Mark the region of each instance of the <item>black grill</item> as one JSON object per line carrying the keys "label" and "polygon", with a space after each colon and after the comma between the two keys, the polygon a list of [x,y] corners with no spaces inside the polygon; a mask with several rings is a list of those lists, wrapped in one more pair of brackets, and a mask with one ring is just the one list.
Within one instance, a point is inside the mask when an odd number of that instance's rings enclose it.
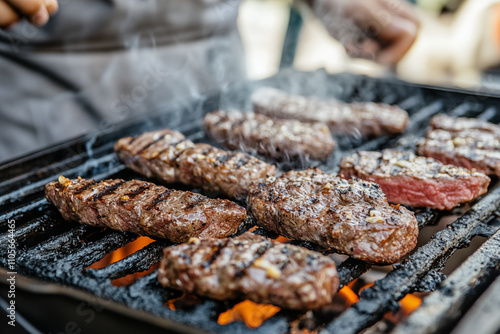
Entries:
{"label": "black grill", "polygon": [[[154,272],[137,280],[131,286],[117,287],[112,285],[111,280],[148,269],[160,260],[162,249],[170,245],[168,241],[158,240],[124,259],[101,269],[83,269],[136,238],[133,234],[118,232],[64,221],[56,209],[43,198],[44,185],[62,174],[66,177],[144,179],[139,175],[126,169],[115,157],[112,149],[114,142],[121,137],[163,127],[177,129],[196,142],[210,142],[200,127],[203,114],[218,108],[250,109],[248,95],[257,85],[269,85],[297,93],[339,98],[348,101],[373,101],[399,105],[411,114],[411,124],[405,135],[397,137],[382,137],[371,140],[356,138],[338,138],[339,147],[325,164],[307,161],[280,164],[281,169],[298,168],[315,165],[329,172],[336,172],[340,158],[358,149],[377,150],[388,147],[396,147],[413,150],[418,139],[424,135],[430,117],[439,112],[457,116],[476,117],[497,123],[500,119],[499,100],[493,97],[454,91],[446,91],[403,83],[396,80],[381,80],[347,74],[330,76],[323,72],[307,73],[285,71],[264,82],[243,84],[206,99],[174,104],[166,111],[151,115],[148,120],[134,119],[113,128],[72,140],[0,166],[0,235],[1,275],[6,276],[9,270],[7,261],[8,221],[13,218],[16,222],[15,236],[17,243],[16,269],[18,277],[19,298],[30,298],[33,303],[42,295],[41,304],[51,304],[47,296],[62,295],[81,301],[105,306],[89,324],[82,315],[80,325],[94,333],[139,328],[150,331],[161,328],[174,332],[281,333],[289,331],[291,321],[305,317],[302,313],[283,310],[255,330],[250,330],[243,323],[237,322],[222,326],[217,324],[217,315],[231,307],[238,301],[205,300],[184,310],[172,310],[164,304],[170,299],[179,297],[182,293],[159,286]],[[324,333],[357,333],[377,322],[388,311],[397,309],[399,300],[409,292],[438,290],[424,300],[424,305],[395,330],[399,333],[429,333],[452,328],[462,314],[500,272],[500,241],[499,222],[495,215],[500,207],[500,189],[494,180],[491,190],[448,227],[436,233],[428,243],[415,250],[413,254],[372,287],[362,292],[360,301],[338,316],[330,314],[309,312],[314,328]],[[488,241],[446,280],[440,271],[455,251],[466,246],[477,235],[488,237]],[[371,268],[370,264],[349,258],[338,266],[341,284],[345,285]],[[34,316],[30,319],[18,318],[20,323],[33,332],[36,326],[42,331],[65,330]],[[438,221],[443,214],[430,209],[415,212],[421,228]],[[240,229],[240,234],[253,225],[250,218]],[[272,237],[272,233],[258,228],[255,232]],[[298,242],[302,246],[318,250],[313,244]],[[438,312],[432,312],[438,304],[443,305]],[[53,295],[45,295],[52,287]],[[34,312],[27,308],[25,314]],[[52,283],[40,285],[40,281]],[[1,299],[6,296],[2,289]]]}

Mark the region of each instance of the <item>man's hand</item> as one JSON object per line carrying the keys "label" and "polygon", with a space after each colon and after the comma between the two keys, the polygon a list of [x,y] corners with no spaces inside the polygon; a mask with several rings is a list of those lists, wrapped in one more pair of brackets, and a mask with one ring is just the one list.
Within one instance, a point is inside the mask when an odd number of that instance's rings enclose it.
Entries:
{"label": "man's hand", "polygon": [[34,25],[41,26],[48,22],[48,18],[56,12],[58,8],[58,4],[57,0],[0,0],[0,28],[8,28],[18,22],[21,18],[25,17]]}
{"label": "man's hand", "polygon": [[387,65],[392,65],[398,62],[410,48],[416,38],[419,24],[412,6],[402,0],[309,0],[315,12],[323,22],[330,34],[344,44],[347,51],[351,56],[368,58]]}

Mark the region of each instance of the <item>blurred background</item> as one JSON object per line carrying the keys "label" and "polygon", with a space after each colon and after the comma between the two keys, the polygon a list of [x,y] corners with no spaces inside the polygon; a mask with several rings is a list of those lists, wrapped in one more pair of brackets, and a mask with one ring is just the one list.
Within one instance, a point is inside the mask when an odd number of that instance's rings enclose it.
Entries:
{"label": "blurred background", "polygon": [[240,8],[238,25],[245,50],[248,75],[252,79],[262,79],[276,74],[280,66],[293,65],[297,70],[310,71],[323,67],[330,73],[334,73],[346,71],[373,76],[385,76],[396,75],[405,80],[418,83],[445,86],[455,86],[475,90],[492,90],[496,91],[500,89],[500,71],[496,70],[500,63],[500,1],[490,0],[418,0],[413,2],[417,7],[421,24],[419,34],[415,43],[403,59],[393,68],[388,68],[369,60],[349,58],[343,46],[329,35],[321,23],[304,4],[290,0],[244,0]]}

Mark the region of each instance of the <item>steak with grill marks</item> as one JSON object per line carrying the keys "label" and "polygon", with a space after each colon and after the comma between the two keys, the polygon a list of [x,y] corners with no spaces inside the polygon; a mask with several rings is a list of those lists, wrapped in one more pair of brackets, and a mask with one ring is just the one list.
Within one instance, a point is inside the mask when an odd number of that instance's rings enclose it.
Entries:
{"label": "steak with grill marks", "polygon": [[463,203],[470,202],[486,192],[490,181],[489,177],[481,173],[475,172],[464,168],[451,165],[444,165],[435,159],[417,156],[413,153],[388,149],[381,152],[373,152],[361,151],[344,158],[341,162],[341,176],[345,178],[356,177],[379,184],[390,203],[399,203],[416,207],[426,207],[444,210],[448,210]]}
{"label": "steak with grill marks", "polygon": [[115,150],[120,160],[128,167],[148,177],[155,177],[169,183],[182,183],[194,187],[200,187],[210,192],[223,195],[237,199],[245,199],[251,182],[275,174],[275,167],[247,154],[240,152],[222,150],[207,144],[195,144],[180,133],[172,130],[165,129],[146,133],[133,137],[126,137],[119,140],[115,145]]}
{"label": "steak with grill marks", "polygon": [[258,303],[271,303],[281,307],[292,309],[315,309],[331,303],[339,287],[339,281],[334,261],[328,257],[316,252],[297,246],[274,242],[261,236],[247,232],[243,235],[229,239],[216,239],[194,240],[184,244],[165,248],[158,274],[159,282],[165,286],[216,299],[223,300],[240,298],[253,300]]}
{"label": "steak with grill marks", "polygon": [[248,195],[248,209],[255,218],[258,225],[288,238],[312,242],[327,248],[332,248],[356,258],[373,263],[393,263],[399,260],[416,246],[418,231],[418,225],[413,213],[401,206],[391,206],[377,184],[368,181],[346,180],[323,172],[316,168],[300,171],[290,171],[277,178],[271,177],[264,181],[253,184]]}
{"label": "steak with grill marks", "polygon": [[221,110],[206,115],[204,119],[205,130],[212,139],[232,149],[241,149],[250,153],[258,153],[279,160],[285,160],[298,157],[308,159],[325,160],[331,153],[336,145],[327,126],[322,123],[304,123],[294,120],[273,119],[264,115],[251,113],[244,113],[237,111],[226,112]]}
{"label": "steak with grill marks", "polygon": [[476,170],[488,175],[496,175],[500,177],[500,126],[477,119],[469,118],[456,118],[441,114],[436,116],[431,120],[429,129],[424,140],[420,140],[418,148],[418,154],[436,159],[445,164],[450,164]]}
{"label": "steak with grill marks", "polygon": [[409,118],[408,113],[399,107],[380,103],[367,102],[347,103],[336,100],[320,100],[316,98],[295,95],[291,95],[276,89],[267,87],[256,90],[252,96],[252,100],[254,111],[275,118],[295,119],[308,122],[322,122],[328,125],[331,131],[339,134],[369,136],[377,136],[402,133],[407,127]]}
{"label": "steak with grill marks", "polygon": [[107,227],[124,232],[132,232],[142,235],[165,238],[177,243],[187,241],[191,237],[205,238],[209,237],[222,238],[233,234],[246,216],[246,210],[230,200],[211,199],[199,194],[190,192],[173,190],[147,182],[136,180],[126,181],[119,179],[101,181],[89,180],[80,178],[72,180],[60,176],[59,181],[49,182],[45,188],[45,197],[56,206],[66,220],[78,221],[87,225]]}

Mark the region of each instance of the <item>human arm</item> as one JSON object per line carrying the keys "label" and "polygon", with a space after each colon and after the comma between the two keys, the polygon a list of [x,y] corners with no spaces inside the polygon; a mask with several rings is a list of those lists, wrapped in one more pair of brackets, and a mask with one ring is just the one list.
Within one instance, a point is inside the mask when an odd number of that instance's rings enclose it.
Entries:
{"label": "human arm", "polygon": [[321,20],[330,34],[344,45],[348,53],[352,56],[372,59],[383,64],[392,65],[398,62],[410,48],[417,36],[419,24],[413,8],[410,4],[400,0],[307,0],[314,12]]}

